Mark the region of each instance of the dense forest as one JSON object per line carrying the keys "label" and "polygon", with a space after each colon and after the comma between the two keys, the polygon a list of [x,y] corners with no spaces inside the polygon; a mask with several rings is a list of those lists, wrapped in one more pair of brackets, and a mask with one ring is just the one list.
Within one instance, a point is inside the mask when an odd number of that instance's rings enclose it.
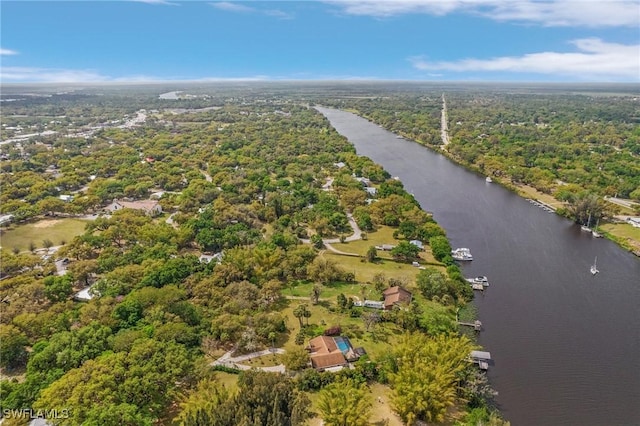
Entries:
{"label": "dense forest", "polygon": [[[27,227],[78,218],[87,221],[84,229],[56,242],[40,227],[42,239],[2,248],[0,294],[2,313],[0,320],[1,403],[6,425],[29,423],[24,413],[44,413],[52,425],[99,425],[299,425],[321,420],[328,425],[445,423],[465,425],[504,424],[493,407],[487,377],[468,358],[475,346],[473,337],[458,330],[458,315],[472,317],[472,290],[452,258],[445,232],[402,186],[380,166],[361,156],[311,105],[336,94],[317,87],[296,91],[285,85],[263,89],[239,87],[187,88],[177,99],[159,100],[160,87],[102,88],[47,92],[44,88],[3,93],[3,121],[1,213],[13,221],[2,228],[3,240]],[[394,108],[404,133],[437,144],[438,96],[414,102],[381,100],[377,119],[384,124]],[[363,350],[339,372],[319,371],[310,360],[310,340],[323,336],[338,336]],[[385,300],[385,292],[396,287],[413,294],[409,301],[381,311],[356,302]],[[264,350],[273,364],[222,361]],[[156,211],[131,208],[108,210],[115,200],[123,203],[152,202]],[[369,115],[374,100],[351,101]],[[341,252],[346,237],[357,231],[361,235]],[[424,243],[423,250],[409,241]],[[88,288],[88,297],[77,296]]]}

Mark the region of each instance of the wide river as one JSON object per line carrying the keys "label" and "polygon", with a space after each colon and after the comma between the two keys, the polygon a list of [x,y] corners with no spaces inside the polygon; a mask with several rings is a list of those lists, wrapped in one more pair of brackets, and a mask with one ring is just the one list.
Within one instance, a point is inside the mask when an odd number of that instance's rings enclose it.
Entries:
{"label": "wide river", "polygon": [[[462,265],[466,276],[487,275],[491,286],[482,294],[477,294],[475,300],[484,329],[479,336],[479,342],[494,360],[488,372],[492,386],[499,392],[496,400],[502,413],[514,426],[579,425],[640,425],[640,260],[606,239],[595,239],[570,221],[544,211],[511,192],[455,164],[445,157],[416,143],[402,139],[372,123],[351,113],[327,108],[319,108],[336,130],[354,144],[358,154],[369,157],[403,182],[406,188],[447,232],[453,247],[469,247],[475,259]],[[589,270],[596,256],[599,274],[592,276]]]}

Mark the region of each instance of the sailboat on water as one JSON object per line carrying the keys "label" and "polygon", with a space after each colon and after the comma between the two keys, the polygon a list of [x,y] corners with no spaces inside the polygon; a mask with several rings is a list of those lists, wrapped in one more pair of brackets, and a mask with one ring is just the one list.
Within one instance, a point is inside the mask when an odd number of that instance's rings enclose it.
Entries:
{"label": "sailboat on water", "polygon": [[594,275],[598,273],[600,271],[597,268],[597,256],[596,256],[593,264],[591,265],[590,270],[591,274]]}

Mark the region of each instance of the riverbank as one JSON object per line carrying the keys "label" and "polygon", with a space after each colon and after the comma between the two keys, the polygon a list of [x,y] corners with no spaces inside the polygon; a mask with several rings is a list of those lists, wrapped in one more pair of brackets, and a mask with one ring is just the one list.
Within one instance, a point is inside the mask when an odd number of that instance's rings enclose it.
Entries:
{"label": "riverbank", "polygon": [[[634,228],[632,225],[622,222],[604,222],[600,224],[598,231],[606,238],[614,242],[624,249],[639,257],[640,257],[640,228]],[[501,177],[491,176],[493,183],[500,185],[524,198],[536,200],[542,202],[550,207],[558,214],[563,217],[568,217],[562,214],[565,210],[566,204],[549,194],[542,192],[531,186],[524,184],[516,184],[510,181],[509,177]],[[437,150],[433,147],[422,142],[414,140],[414,142],[434,151],[442,154],[458,165],[475,173],[484,174],[480,169],[473,164],[466,162],[449,152],[444,146],[442,150]],[[632,214],[629,208],[627,213]],[[405,136],[406,139],[413,140],[411,139]],[[606,201],[611,202],[605,197]]]}
{"label": "riverbank", "polygon": [[[607,239],[593,238],[571,222],[533,206],[513,190],[505,191],[502,185],[486,183],[484,177],[437,153],[440,147],[428,150],[416,143],[397,138],[377,125],[345,112],[329,110],[327,114],[333,126],[353,143],[358,154],[369,157],[394,176],[398,176],[405,187],[421,205],[427,206],[454,246],[471,248],[475,260],[462,265],[465,276],[487,275],[491,281],[491,291],[476,295],[474,301],[484,328],[477,341],[492,354],[494,362],[488,372],[491,386],[499,392],[495,400],[506,419],[517,425],[564,424],[598,425],[605,424],[637,424],[640,416],[635,403],[640,397],[639,383],[623,372],[633,370],[637,356],[635,342],[619,331],[638,321],[637,305],[639,295],[635,284],[640,273],[640,262]],[[593,276],[588,271],[596,255],[601,274]]]}

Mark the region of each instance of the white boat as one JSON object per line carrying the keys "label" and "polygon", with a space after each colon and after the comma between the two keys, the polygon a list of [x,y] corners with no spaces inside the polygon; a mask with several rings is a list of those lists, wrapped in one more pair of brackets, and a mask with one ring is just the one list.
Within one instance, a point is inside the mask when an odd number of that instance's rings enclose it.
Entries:
{"label": "white boat", "polygon": [[588,221],[586,225],[581,225],[581,230],[587,232],[592,232],[591,228],[590,227],[591,214],[589,214],[589,216]]}
{"label": "white boat", "polygon": [[600,271],[597,268],[596,264],[597,262],[597,256],[596,256],[593,264],[591,265],[590,270],[591,274],[594,275],[598,273]]}
{"label": "white boat", "polygon": [[596,238],[601,238],[604,236],[598,232],[597,231],[599,224],[599,218],[596,225],[592,231],[592,236]]}
{"label": "white boat", "polygon": [[469,261],[473,260],[473,258],[469,249],[467,248],[457,248],[454,250],[452,250],[451,254],[453,259],[455,260],[464,261]]}
{"label": "white boat", "polygon": [[466,281],[469,282],[472,286],[475,285],[481,285],[484,287],[488,287],[489,285],[488,278],[485,276],[477,276],[479,277],[471,278],[466,278]]}
{"label": "white boat", "polygon": [[487,183],[491,183],[492,182],[492,178],[488,176],[487,176],[485,180],[486,180]]}

